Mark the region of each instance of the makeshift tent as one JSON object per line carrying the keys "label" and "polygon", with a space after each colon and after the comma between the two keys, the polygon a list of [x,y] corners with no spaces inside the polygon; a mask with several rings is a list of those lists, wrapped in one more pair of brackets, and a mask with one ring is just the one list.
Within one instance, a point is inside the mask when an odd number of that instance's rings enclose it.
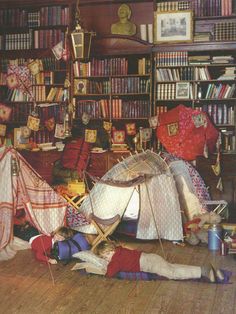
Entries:
{"label": "makeshift tent", "polygon": [[207,188],[203,180],[195,168],[188,162],[184,160],[178,158],[170,154],[165,152],[161,152],[161,156],[167,162],[174,177],[177,189],[179,196],[180,207],[184,212],[187,220],[193,220],[194,215],[198,215],[203,213],[209,210],[208,205],[210,200],[210,196]]}
{"label": "makeshift tent", "polygon": [[[108,219],[113,217],[117,214],[124,218],[137,219],[138,221],[136,237],[140,239],[154,239],[161,238],[171,240],[183,240],[182,220],[178,194],[173,176],[166,162],[157,154],[151,151],[147,151],[129,157],[116,165],[105,174],[102,179],[98,181],[80,207],[81,212],[89,217],[90,212],[103,219]],[[91,223],[90,225],[77,228],[77,230],[87,233],[97,233]]]}
{"label": "makeshift tent", "polygon": [[159,125],[157,128],[157,137],[168,152],[178,157],[188,160],[194,160],[198,156],[203,155],[205,146],[209,152],[213,152],[217,141],[219,132],[217,130],[213,125],[205,112],[186,107],[182,105],[180,105],[166,112],[161,114],[159,118]]}
{"label": "makeshift tent", "polygon": [[48,235],[59,226],[63,225],[66,210],[68,205],[66,201],[49,186],[34,170],[18,152],[12,148],[1,147],[0,150],[0,205],[0,259],[5,259],[7,255],[12,256],[8,247],[13,238],[13,218],[17,211],[18,210],[24,208],[28,220],[41,232]]}

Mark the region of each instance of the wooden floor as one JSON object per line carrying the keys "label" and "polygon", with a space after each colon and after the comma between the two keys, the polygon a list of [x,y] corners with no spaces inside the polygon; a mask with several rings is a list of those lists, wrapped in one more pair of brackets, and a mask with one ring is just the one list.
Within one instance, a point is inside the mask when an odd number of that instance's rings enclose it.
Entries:
{"label": "wooden floor", "polygon": [[[78,271],[70,271],[75,261],[65,266],[61,264],[50,266],[55,283],[53,283],[48,267],[35,261],[30,250],[18,252],[15,258],[6,262],[0,262],[0,313],[15,313],[19,314],[38,313],[42,314],[53,313],[64,313],[68,314],[77,313],[99,313],[103,314],[110,313],[130,313],[137,314],[144,313],[148,314],[157,313],[173,313],[177,314],[194,313],[204,314],[209,313],[222,313],[227,314],[236,313],[236,277],[234,272],[232,279],[232,284],[220,285],[188,281],[154,281],[150,282],[109,279],[102,276],[92,275],[83,275]],[[232,255],[223,257],[208,251],[206,247],[176,246],[169,242],[165,242],[164,246],[168,261],[172,262],[199,265],[212,261],[218,266],[235,272],[236,262]],[[147,252],[154,252],[161,253],[160,245],[155,242],[149,242],[133,241],[122,238],[121,242],[128,247],[141,249]]]}

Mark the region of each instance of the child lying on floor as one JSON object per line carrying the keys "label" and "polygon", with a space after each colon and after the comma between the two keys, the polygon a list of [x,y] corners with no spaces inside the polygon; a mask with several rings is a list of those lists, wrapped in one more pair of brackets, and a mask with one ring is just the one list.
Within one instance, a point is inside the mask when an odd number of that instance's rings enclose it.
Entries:
{"label": "child lying on floor", "polygon": [[210,265],[206,265],[202,267],[198,266],[187,265],[177,264],[173,264],[168,262],[160,256],[156,254],[150,253],[146,253],[136,250],[131,250],[120,246],[116,247],[114,243],[102,241],[97,247],[95,253],[104,259],[108,262],[107,269],[102,272],[108,277],[114,277],[117,273],[121,271],[130,272],[147,272],[156,274],[160,276],[163,276],[169,279],[181,280],[188,279],[200,278],[203,276],[208,278],[210,282],[216,282],[216,277],[221,280],[224,280],[224,275],[220,270],[216,270]]}
{"label": "child lying on floor", "polygon": [[74,231],[71,229],[63,226],[58,228],[53,232],[52,231],[51,236],[44,235],[42,234],[32,237],[29,241],[29,242],[37,260],[41,262],[47,262],[51,264],[57,264],[57,260],[49,257],[54,244],[56,242],[71,238],[74,234]]}

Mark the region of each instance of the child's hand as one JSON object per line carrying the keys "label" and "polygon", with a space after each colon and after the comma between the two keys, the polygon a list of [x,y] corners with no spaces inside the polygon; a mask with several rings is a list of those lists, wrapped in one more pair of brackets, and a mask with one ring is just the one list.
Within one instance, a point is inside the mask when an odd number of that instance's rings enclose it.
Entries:
{"label": "child's hand", "polygon": [[57,264],[57,260],[55,259],[53,259],[49,258],[48,261],[50,264]]}

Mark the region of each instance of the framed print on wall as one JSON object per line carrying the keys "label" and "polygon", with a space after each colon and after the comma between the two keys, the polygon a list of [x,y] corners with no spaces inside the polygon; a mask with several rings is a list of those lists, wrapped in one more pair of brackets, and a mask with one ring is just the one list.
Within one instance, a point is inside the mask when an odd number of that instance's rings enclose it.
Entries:
{"label": "framed print on wall", "polygon": [[169,43],[188,42],[192,42],[193,38],[193,25],[192,10],[185,10],[187,11],[155,12],[154,21],[154,43]]}
{"label": "framed print on wall", "polygon": [[190,83],[188,82],[177,82],[176,85],[176,99],[189,99],[190,93]]}

